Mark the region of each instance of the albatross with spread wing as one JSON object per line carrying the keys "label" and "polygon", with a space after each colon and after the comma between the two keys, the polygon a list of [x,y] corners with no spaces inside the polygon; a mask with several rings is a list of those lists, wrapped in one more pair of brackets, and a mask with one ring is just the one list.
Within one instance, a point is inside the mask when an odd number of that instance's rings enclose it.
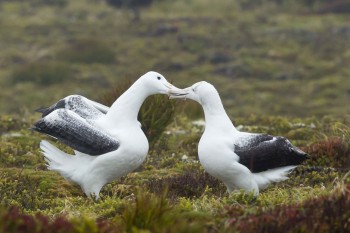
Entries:
{"label": "albatross with spread wing", "polygon": [[75,151],[74,155],[67,154],[56,147],[47,141],[43,140],[40,145],[48,165],[49,169],[59,172],[63,177],[80,185],[87,196],[95,195],[98,200],[100,190],[105,184],[121,177],[137,168],[145,160],[149,147],[148,140],[144,134],[137,119],[138,112],[142,104],[147,97],[154,94],[169,94],[170,91],[176,93],[178,89],[168,82],[161,74],[154,72],[149,72],[142,76],[124,93],[116,100],[110,108],[81,96],[73,95],[65,98],[48,108],[44,108],[37,110],[43,113],[42,119],[35,123],[32,129],[41,133],[46,134],[71,147]]}

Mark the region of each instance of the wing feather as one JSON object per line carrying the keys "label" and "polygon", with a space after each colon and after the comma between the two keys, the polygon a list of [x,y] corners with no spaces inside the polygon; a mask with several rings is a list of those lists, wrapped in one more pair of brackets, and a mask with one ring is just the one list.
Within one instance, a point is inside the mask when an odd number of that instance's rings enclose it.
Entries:
{"label": "wing feather", "polygon": [[59,141],[69,146],[73,149],[83,153],[96,156],[116,150],[119,148],[119,142],[114,138],[107,133],[102,131],[90,124],[84,119],[74,112],[66,109],[57,109],[45,117],[37,121],[32,129],[41,133],[43,133],[55,138]]}
{"label": "wing feather", "polygon": [[304,161],[308,156],[307,154],[295,147],[286,139],[282,137],[274,137],[270,135],[266,134],[253,134],[247,141],[244,145],[235,145],[234,148],[235,153],[240,157],[239,162],[243,165],[247,167],[253,172],[260,172],[279,167],[294,165],[298,165]]}
{"label": "wing feather", "polygon": [[44,117],[48,115],[54,111],[58,109],[65,109],[70,110],[76,113],[81,117],[85,119],[92,119],[90,120],[96,119],[102,116],[108,112],[109,108],[110,107],[108,107],[79,95],[70,95],[58,101],[58,102],[47,108],[41,108],[37,109],[37,111],[42,113],[42,117]]}

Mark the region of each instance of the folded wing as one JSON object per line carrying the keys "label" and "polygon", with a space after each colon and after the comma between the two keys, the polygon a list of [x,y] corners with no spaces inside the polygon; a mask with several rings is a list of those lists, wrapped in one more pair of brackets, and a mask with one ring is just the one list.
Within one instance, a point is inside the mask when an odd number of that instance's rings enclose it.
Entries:
{"label": "folded wing", "polygon": [[234,145],[234,151],[240,158],[239,163],[249,168],[253,172],[260,172],[279,167],[294,165],[298,165],[308,158],[307,154],[294,146],[286,139],[282,137],[274,137],[270,135],[264,134],[252,134],[244,145]]}

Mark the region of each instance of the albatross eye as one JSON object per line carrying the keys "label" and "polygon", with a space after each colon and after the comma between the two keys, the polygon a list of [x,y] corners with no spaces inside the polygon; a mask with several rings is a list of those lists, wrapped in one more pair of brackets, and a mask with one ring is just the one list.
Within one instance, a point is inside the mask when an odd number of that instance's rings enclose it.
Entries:
{"label": "albatross eye", "polygon": [[161,77],[159,76],[156,77],[158,78],[156,79],[161,80]]}

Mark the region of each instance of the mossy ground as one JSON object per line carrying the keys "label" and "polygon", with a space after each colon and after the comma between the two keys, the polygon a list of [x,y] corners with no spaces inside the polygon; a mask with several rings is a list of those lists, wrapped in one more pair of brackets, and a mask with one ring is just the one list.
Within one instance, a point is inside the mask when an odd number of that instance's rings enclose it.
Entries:
{"label": "mossy ground", "polygon": [[[216,2],[205,0],[154,1],[151,7],[141,11],[141,21],[134,22],[128,11],[115,9],[98,0],[50,0],[16,1],[0,1],[0,135],[0,229],[4,232],[228,232],[322,232],[347,232],[350,225],[350,181],[348,174],[350,163],[350,107],[350,41],[349,14],[319,13],[327,11],[327,1],[319,1],[306,7],[301,0],[261,1],[245,0]],[[54,172],[48,171],[39,149],[39,143],[44,137],[27,129],[41,116],[32,112],[36,108],[49,105],[63,97],[72,94],[81,94],[93,99],[103,101],[113,85],[127,80],[133,80],[148,70],[157,70],[179,87],[189,86],[197,81],[208,80],[216,86],[227,110],[238,129],[251,132],[262,132],[286,137],[311,155],[311,159],[290,174],[290,180],[269,186],[258,198],[238,192],[228,195],[223,184],[206,173],[198,162],[197,145],[203,129],[200,122],[191,120],[203,117],[201,108],[194,103],[175,101],[176,114],[161,136],[153,140],[151,150],[144,164],[136,171],[104,187],[99,202],[87,198],[77,185],[70,183]]]}
{"label": "mossy ground", "polygon": [[[348,205],[350,201],[350,179],[348,175],[350,156],[349,137],[350,139],[349,118],[340,119],[326,118],[319,121],[315,119],[291,119],[279,117],[271,117],[265,118],[252,116],[248,118],[235,120],[241,130],[265,132],[280,135],[289,135],[291,141],[311,154],[311,159],[290,174],[290,179],[270,186],[256,198],[238,191],[228,195],[223,184],[206,173],[201,166],[195,153],[202,127],[183,116],[176,116],[175,123],[169,125],[152,150],[143,165],[136,171],[115,182],[106,185],[102,190],[100,200],[95,201],[86,197],[78,186],[65,180],[58,173],[47,170],[38,146],[42,136],[27,129],[33,121],[7,115],[2,117],[1,127],[4,128],[0,143],[1,152],[0,169],[0,205],[7,208],[16,207],[23,213],[35,216],[40,213],[53,225],[57,218],[63,218],[62,228],[69,226],[71,232],[83,232],[87,229],[92,232],[103,232],[102,225],[109,231],[116,231],[138,232],[142,230],[153,232],[225,232],[230,231],[257,232],[257,228],[246,225],[246,221],[257,221],[256,224],[270,227],[269,229],[293,231],[297,228],[316,232],[318,225],[310,226],[307,217],[297,211],[329,203],[315,218],[323,224],[321,229],[329,229],[334,225],[343,224],[345,216],[350,216],[348,209],[344,208],[339,212],[328,213],[326,208],[331,208],[332,200],[340,205]],[[280,221],[290,218],[298,218],[294,228],[287,221],[281,225],[268,220],[278,218],[280,214],[284,216]],[[9,213],[2,209],[2,216],[21,216],[15,208]],[[336,218],[339,213],[339,223],[335,220],[326,224],[321,222],[323,217]],[[294,215],[288,212],[292,207]],[[338,229],[347,229],[345,225]],[[178,225],[176,229],[171,226]],[[40,221],[34,218],[34,222]]]}

